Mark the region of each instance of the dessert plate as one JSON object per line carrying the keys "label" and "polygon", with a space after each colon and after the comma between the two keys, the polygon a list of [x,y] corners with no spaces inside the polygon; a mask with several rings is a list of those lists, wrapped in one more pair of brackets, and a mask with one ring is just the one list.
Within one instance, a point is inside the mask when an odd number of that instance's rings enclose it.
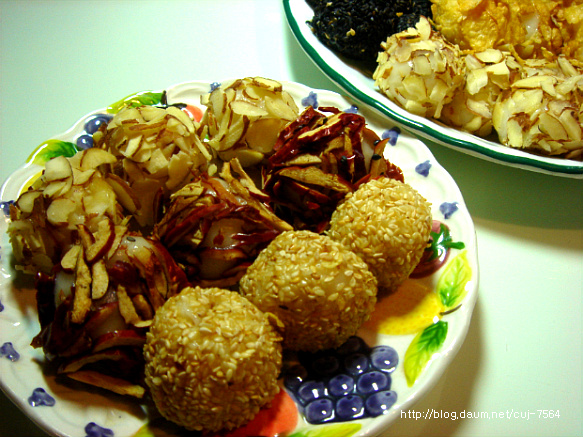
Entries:
{"label": "dessert plate", "polygon": [[[319,436],[370,436],[380,433],[402,417],[410,407],[434,386],[457,353],[467,333],[478,290],[478,265],[475,232],[472,220],[457,185],[422,142],[404,132],[390,120],[365,106],[361,107],[354,100],[329,91],[311,89],[298,83],[282,82],[284,88],[295,100],[299,108],[332,106],[364,115],[368,127],[390,142],[386,157],[402,169],[405,180],[431,202],[435,228],[433,237],[436,259],[431,263],[433,269],[409,280],[393,295],[381,297],[371,318],[341,351],[329,351],[328,360],[336,360],[340,373],[351,378],[356,388],[349,393],[337,393],[327,387],[334,375],[328,374],[319,379],[303,382],[317,385],[321,389],[312,392],[323,407],[315,416],[303,389],[282,377],[282,393],[291,399],[286,408],[297,419],[272,433],[297,437]],[[11,247],[7,233],[10,204],[41,173],[43,159],[86,143],[88,122],[116,110],[115,104],[86,115],[64,133],[56,135],[33,151],[29,160],[13,172],[1,187],[0,198],[0,387],[28,417],[48,433],[57,436],[184,436],[185,431],[161,419],[150,404],[110,393],[56,376],[51,366],[46,364],[42,351],[31,347],[31,340],[39,332],[33,279],[16,271],[12,263]],[[167,87],[167,103],[182,103],[204,110],[199,98],[221,83],[189,82]],[[162,92],[142,92],[129,98],[148,104],[159,104]],[[358,374],[363,370],[359,360],[364,360],[370,384]],[[408,310],[396,312],[391,309],[404,307]],[[353,414],[347,417],[346,405]]]}
{"label": "dessert plate", "polygon": [[503,146],[499,143],[487,140],[471,134],[457,130],[423,117],[408,112],[383,95],[374,84],[371,71],[359,64],[337,54],[323,44],[312,32],[307,22],[313,18],[313,11],[305,0],[283,0],[283,5],[290,29],[307,55],[333,82],[353,97],[366,104],[388,117],[395,123],[419,136],[473,156],[513,167],[560,176],[575,178],[583,178],[583,162],[574,160],[541,156]]}

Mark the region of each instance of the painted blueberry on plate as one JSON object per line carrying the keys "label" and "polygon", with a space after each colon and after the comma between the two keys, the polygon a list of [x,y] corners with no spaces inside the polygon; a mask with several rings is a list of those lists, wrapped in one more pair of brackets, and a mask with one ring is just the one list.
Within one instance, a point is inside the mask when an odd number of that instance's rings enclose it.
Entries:
{"label": "painted blueberry on plate", "polygon": [[91,135],[98,131],[102,125],[107,124],[113,117],[108,114],[98,114],[88,119],[84,126],[86,132]]}
{"label": "painted blueberry on plate", "polygon": [[308,107],[306,106],[311,106],[315,109],[319,108],[318,107],[318,101],[316,92],[310,91],[308,96],[303,98],[301,101],[302,105]]}
{"label": "painted blueberry on plate", "polygon": [[114,435],[113,431],[110,429],[102,427],[93,422],[91,422],[86,425],[85,429],[86,437],[113,437]]}
{"label": "painted blueberry on plate", "polygon": [[93,147],[93,139],[92,135],[84,134],[79,136],[76,140],[76,145],[79,150],[85,150]]}
{"label": "painted blueberry on plate", "polygon": [[384,139],[389,139],[389,143],[393,146],[395,146],[397,142],[399,136],[401,132],[401,129],[397,127],[392,128],[384,131],[381,136],[383,140]]}
{"label": "painted blueberry on plate", "polygon": [[13,362],[17,361],[20,357],[19,353],[15,350],[11,342],[7,342],[0,346],[0,357],[5,357],[9,359],[9,360]]}
{"label": "painted blueberry on plate", "polygon": [[9,201],[5,202],[0,202],[0,209],[4,214],[7,217],[9,217],[10,213],[10,205],[14,203],[14,201]]}
{"label": "painted blueberry on plate", "polygon": [[28,402],[31,406],[35,407],[42,406],[54,406],[56,402],[54,398],[46,392],[43,388],[39,387],[39,388],[34,389],[32,395],[28,398]]}
{"label": "painted blueberry on plate", "polygon": [[377,416],[386,412],[396,400],[396,393],[390,389],[392,382],[391,375],[399,361],[397,351],[388,345],[370,347],[359,337],[353,336],[337,349],[322,351],[313,354],[305,353],[298,353],[298,363],[291,366],[284,372],[284,386],[296,401],[307,422],[314,424],[346,421]]}
{"label": "painted blueberry on plate", "polygon": [[432,166],[429,160],[427,160],[415,166],[415,171],[419,174],[425,177],[428,177],[431,166]]}
{"label": "painted blueberry on plate", "polygon": [[397,399],[397,394],[393,391],[382,391],[378,392],[375,392],[372,396],[368,397],[365,403],[365,408],[368,413],[369,414],[374,417],[385,414],[390,410],[391,406],[395,403]]}
{"label": "painted blueberry on plate", "polygon": [[456,202],[444,202],[440,205],[439,209],[442,214],[443,214],[445,219],[449,219],[459,208],[458,207],[458,203]]}
{"label": "painted blueberry on plate", "polygon": [[308,422],[315,424],[327,422],[332,420],[335,416],[334,408],[334,404],[331,399],[325,398],[317,399],[307,404],[305,408],[304,413]]}

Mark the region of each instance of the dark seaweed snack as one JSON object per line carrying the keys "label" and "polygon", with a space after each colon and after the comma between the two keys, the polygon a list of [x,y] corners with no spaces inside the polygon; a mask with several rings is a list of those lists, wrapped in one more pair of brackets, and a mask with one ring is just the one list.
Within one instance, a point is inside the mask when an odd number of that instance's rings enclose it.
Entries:
{"label": "dark seaweed snack", "polygon": [[[350,58],[374,63],[382,41],[391,33],[395,26],[395,18],[392,6],[384,0],[353,1],[349,0],[336,0],[321,4],[316,4],[314,8],[314,17],[309,23],[316,36],[327,46],[333,50]],[[311,3],[317,3],[312,0]]]}
{"label": "dark seaweed snack", "polygon": [[419,20],[419,15],[418,15],[414,13],[409,13],[411,14],[405,14],[400,17],[399,17],[395,31],[395,33],[399,33],[406,30],[411,27],[415,27],[415,26]]}
{"label": "dark seaweed snack", "polygon": [[429,18],[431,17],[431,0],[396,0],[390,2],[397,13],[408,14],[414,14],[418,16],[422,15]]}
{"label": "dark seaweed snack", "polygon": [[330,1],[328,0],[306,0],[306,1],[311,8],[315,10],[323,7]]}
{"label": "dark seaweed snack", "polygon": [[394,1],[376,0],[306,0],[314,11],[314,18],[308,23],[319,40],[331,49],[349,58],[364,61],[372,65],[376,62],[377,54],[380,50],[380,43],[385,41],[387,37],[397,32],[397,28],[401,15],[408,14],[423,15],[427,17],[431,17],[431,0],[398,0]]}

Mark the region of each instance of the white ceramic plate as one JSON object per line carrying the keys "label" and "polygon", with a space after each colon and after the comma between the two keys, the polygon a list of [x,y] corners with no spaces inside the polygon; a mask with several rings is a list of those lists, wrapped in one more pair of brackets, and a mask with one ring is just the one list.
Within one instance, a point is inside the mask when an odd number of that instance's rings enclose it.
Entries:
{"label": "white ceramic plate", "polygon": [[[391,390],[397,394],[397,401],[387,412],[376,417],[317,425],[310,424],[300,415],[293,437],[308,437],[315,427],[320,427],[318,436],[372,436],[384,430],[436,383],[456,354],[466,335],[477,296],[478,280],[477,252],[474,227],[461,194],[452,178],[436,160],[422,142],[397,129],[391,121],[366,107],[360,108],[350,99],[328,91],[310,89],[302,85],[283,82],[284,87],[296,100],[300,108],[307,105],[334,106],[340,109],[356,111],[365,117],[369,127],[380,136],[392,135],[394,145],[387,148],[387,158],[402,168],[405,179],[432,203],[433,218],[449,226],[453,241],[462,242],[466,247],[451,249],[448,261],[434,273],[422,279],[412,280],[414,284],[422,285],[441,295],[447,286],[454,296],[443,308],[445,313],[431,322],[430,328],[440,328],[434,337],[434,348],[417,342],[420,332],[404,335],[389,335],[376,332],[368,326],[361,329],[359,335],[369,346],[388,345],[397,351],[400,360],[391,375]],[[28,162],[14,172],[3,185],[0,194],[0,261],[0,381],[2,389],[31,419],[50,434],[62,436],[99,435],[132,436],[146,427],[155,435],[178,435],[176,429],[148,425],[154,415],[148,414],[148,408],[130,399],[111,394],[76,383],[65,383],[43,366],[44,358],[42,352],[31,347],[30,342],[39,330],[32,280],[16,273],[11,263],[11,248],[6,231],[9,223],[8,206],[32,177],[43,168]],[[170,87],[166,90],[169,103],[185,103],[200,107],[200,97],[211,89],[211,83],[189,82]],[[73,143],[84,133],[84,123],[96,114],[105,113],[105,108],[84,116],[69,130],[52,139]],[[407,371],[415,380],[411,386],[407,382]],[[17,359],[11,353],[11,347],[18,355]],[[33,394],[40,389],[41,397]],[[42,147],[35,156],[44,153]],[[406,357],[407,348],[413,353]],[[43,399],[48,400],[50,405],[44,405]]]}
{"label": "white ceramic plate", "polygon": [[396,123],[420,136],[471,155],[514,167],[555,175],[576,178],[583,178],[583,162],[579,161],[540,156],[503,146],[498,143],[486,140],[471,134],[447,127],[432,120],[412,114],[397,105],[378,91],[372,78],[372,71],[368,71],[359,64],[338,55],[319,41],[306,22],[313,18],[313,11],[305,0],[283,0],[285,13],[292,32],[305,52],[320,69],[334,82],[352,96],[392,119]]}

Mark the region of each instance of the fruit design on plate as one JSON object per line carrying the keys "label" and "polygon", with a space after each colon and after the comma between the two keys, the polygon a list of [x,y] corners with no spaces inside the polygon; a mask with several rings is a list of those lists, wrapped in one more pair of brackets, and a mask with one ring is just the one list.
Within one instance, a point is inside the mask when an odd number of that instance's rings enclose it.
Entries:
{"label": "fruit design on plate", "polygon": [[284,385],[296,400],[308,423],[317,424],[380,416],[393,405],[397,399],[397,393],[391,390],[391,374],[396,368],[399,358],[397,352],[389,346],[378,346],[371,348],[359,337],[353,336],[337,349],[322,351],[314,354],[304,353],[297,354],[297,362],[287,362],[288,369],[284,369]]}
{"label": "fruit design on plate", "polygon": [[[453,242],[448,226],[434,219],[429,243],[420,261],[408,280],[402,283],[398,289],[392,293],[379,296],[377,305],[370,318],[363,326],[369,330],[387,335],[415,335],[404,356],[403,364],[408,385],[412,386],[423,370],[433,354],[438,351],[446,339],[448,323],[444,318],[453,311],[457,310],[467,291],[467,285],[473,276],[467,260],[464,242]],[[440,270],[445,265],[434,289],[422,281],[414,281],[413,278],[421,279],[427,277]],[[458,252],[453,260],[447,262],[453,249]]]}
{"label": "fruit design on plate", "polygon": [[[317,94],[309,93],[310,106],[302,110],[278,82],[261,78],[245,78],[213,87],[201,99],[204,111],[192,105],[166,102],[166,93],[137,93],[109,106],[107,114],[89,115],[76,142],[49,140],[34,151],[29,162],[43,167],[40,177],[27,183],[19,198],[2,204],[17,268],[36,277],[36,302],[41,330],[31,344],[43,349],[47,361],[55,364],[59,375],[145,401],[154,393],[160,415],[187,428],[228,437],[287,435],[297,437],[312,435],[307,425],[325,424],[321,435],[355,435],[364,419],[385,415],[399,399],[391,383],[396,368],[402,366],[412,386],[447,336],[447,315],[462,303],[471,273],[461,242],[454,242],[446,225],[433,218],[428,201],[406,182],[401,169],[385,157],[386,148],[398,144],[399,131],[392,129],[380,139],[354,107],[346,111],[318,105]],[[368,346],[357,333],[361,325],[381,335],[410,335],[411,343],[403,357],[388,343]],[[256,377],[258,359],[273,376],[264,397],[256,397],[243,382]],[[209,345],[223,345],[233,360],[224,365],[196,367],[197,360],[219,353]],[[246,398],[255,400],[249,413],[214,414],[224,406],[216,393],[236,396],[228,407],[248,405]],[[195,417],[167,407],[176,390],[183,390],[184,405],[195,402],[200,411]],[[60,406],[58,401],[38,386],[31,397],[35,406]],[[256,355],[259,339],[269,330],[274,354]],[[155,418],[136,435],[155,435],[156,427],[173,428],[171,423]],[[411,283],[437,274],[437,289],[411,288]],[[17,361],[19,354],[8,341],[1,347],[2,356]],[[106,435],[114,431],[93,421],[85,428]],[[211,380],[222,388],[193,395]],[[242,320],[256,316],[258,323],[234,323],[239,306]],[[419,308],[402,303],[423,294]],[[442,213],[446,222],[457,210],[457,203]],[[204,312],[220,312],[221,319],[204,320]],[[431,166],[426,163],[416,172],[427,179]],[[381,217],[391,217],[392,229],[384,228]],[[348,224],[359,212],[358,227]],[[186,384],[188,378],[200,378],[201,383]],[[400,314],[384,310],[385,306],[402,310]],[[173,314],[171,322],[162,317],[169,311]],[[416,237],[400,240],[401,233]]]}

